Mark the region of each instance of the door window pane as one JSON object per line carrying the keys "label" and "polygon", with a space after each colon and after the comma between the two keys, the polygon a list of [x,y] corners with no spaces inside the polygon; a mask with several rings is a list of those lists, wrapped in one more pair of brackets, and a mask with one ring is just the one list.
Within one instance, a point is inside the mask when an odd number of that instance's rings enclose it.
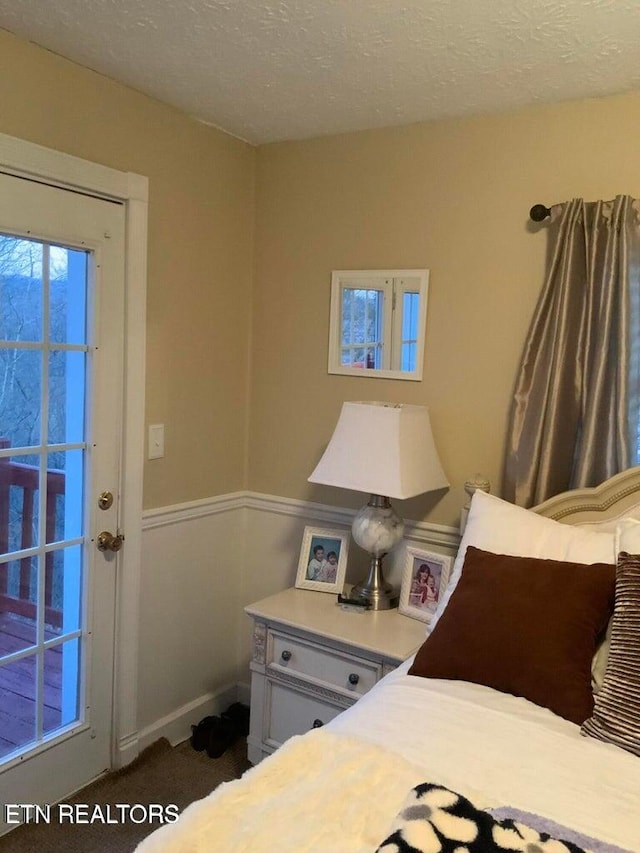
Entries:
{"label": "door window pane", "polygon": [[47,564],[46,571],[51,572],[50,589],[50,596],[47,588],[45,595],[47,607],[46,628],[49,632],[49,637],[73,632],[80,629],[81,623],[82,589],[82,546],[73,546],[55,551],[47,555]]}
{"label": "door window pane", "polygon": [[47,501],[46,540],[48,544],[76,538],[82,536],[83,517],[84,450],[73,450],[71,451],[58,451],[48,455],[47,474]]}
{"label": "door window pane", "polygon": [[48,442],[52,444],[71,443],[79,443],[83,441],[84,435],[85,396],[85,369],[86,355],[83,351],[63,350],[53,350],[49,357],[49,393]]}
{"label": "door window pane", "polygon": [[36,446],[40,444],[41,371],[42,356],[40,352],[32,350],[8,347],[0,347],[0,439],[8,439],[9,446],[18,447]]}
{"label": "door window pane", "polygon": [[50,314],[49,335],[51,342],[75,344],[86,344],[86,292],[88,256],[87,252],[56,246],[50,246]]}
{"label": "door window pane", "polygon": [[0,657],[21,651],[37,643],[37,556],[20,560],[12,560],[0,565]]}
{"label": "door window pane", "polygon": [[0,555],[39,546],[39,457],[34,455],[0,457]]}
{"label": "door window pane", "polygon": [[37,668],[35,654],[13,662],[3,664],[0,658],[0,757],[8,754],[33,742],[36,737],[36,713],[35,692]]}
{"label": "door window pane", "polygon": [[42,288],[43,246],[38,242],[0,234],[0,339],[15,341],[40,341],[42,337]]}
{"label": "door window pane", "polygon": [[44,706],[43,729],[46,734],[60,727],[77,721],[80,717],[79,709],[80,691],[80,644],[76,638],[45,650],[44,655]]}

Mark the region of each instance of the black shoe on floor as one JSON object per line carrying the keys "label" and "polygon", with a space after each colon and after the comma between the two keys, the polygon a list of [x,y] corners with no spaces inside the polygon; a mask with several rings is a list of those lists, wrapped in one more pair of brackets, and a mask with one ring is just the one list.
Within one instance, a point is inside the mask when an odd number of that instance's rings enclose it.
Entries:
{"label": "black shoe on floor", "polygon": [[215,722],[209,731],[209,736],[206,748],[207,754],[210,758],[219,758],[236,739],[237,733],[235,725],[228,719],[215,717]]}
{"label": "black shoe on floor", "polygon": [[246,737],[249,733],[249,722],[250,710],[248,706],[236,701],[228,709],[221,714],[221,718],[228,720],[234,725],[238,736]]}
{"label": "black shoe on floor", "polygon": [[211,730],[216,720],[220,719],[213,716],[206,716],[196,725],[191,725],[192,733],[190,743],[194,750],[199,751],[205,750],[208,744]]}

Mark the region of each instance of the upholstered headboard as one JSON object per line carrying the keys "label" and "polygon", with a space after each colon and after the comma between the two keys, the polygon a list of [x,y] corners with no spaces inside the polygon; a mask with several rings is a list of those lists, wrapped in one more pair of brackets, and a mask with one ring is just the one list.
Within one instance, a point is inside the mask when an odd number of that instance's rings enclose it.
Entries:
{"label": "upholstered headboard", "polygon": [[634,517],[640,519],[640,465],[617,474],[597,487],[578,489],[565,492],[551,498],[533,508],[535,512],[563,523],[578,524],[592,524],[605,525],[610,521],[612,530],[617,520],[623,517]]}

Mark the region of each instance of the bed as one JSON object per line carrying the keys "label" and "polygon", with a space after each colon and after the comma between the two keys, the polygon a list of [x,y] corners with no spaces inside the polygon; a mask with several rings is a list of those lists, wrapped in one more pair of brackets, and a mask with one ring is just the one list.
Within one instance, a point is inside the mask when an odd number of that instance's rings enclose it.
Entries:
{"label": "bed", "polygon": [[515,850],[530,853],[616,853],[640,850],[640,558],[640,472],[640,468],[621,473],[597,488],[563,493],[530,512],[476,491],[448,586],[421,650],[325,727],[291,739],[271,757],[187,809],[176,823],[159,828],[138,846],[138,853],[230,853],[272,851],[332,853],[470,853]]}

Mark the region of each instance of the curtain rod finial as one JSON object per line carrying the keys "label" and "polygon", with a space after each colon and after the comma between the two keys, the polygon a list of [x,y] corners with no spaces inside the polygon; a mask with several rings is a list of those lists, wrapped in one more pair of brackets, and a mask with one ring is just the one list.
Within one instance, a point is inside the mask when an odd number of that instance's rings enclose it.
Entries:
{"label": "curtain rod finial", "polygon": [[551,215],[551,210],[542,204],[536,204],[531,208],[529,213],[530,219],[536,222],[541,222],[545,219]]}

